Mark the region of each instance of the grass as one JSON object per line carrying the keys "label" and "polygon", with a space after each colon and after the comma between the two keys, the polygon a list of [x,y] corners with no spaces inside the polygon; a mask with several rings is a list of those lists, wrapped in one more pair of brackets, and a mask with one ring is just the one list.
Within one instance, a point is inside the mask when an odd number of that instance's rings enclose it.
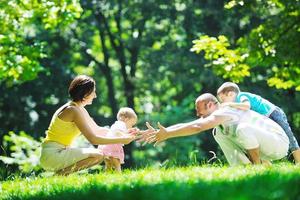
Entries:
{"label": "grass", "polygon": [[255,199],[300,199],[300,167],[289,164],[277,164],[270,167],[259,166],[227,167],[222,167],[204,166],[166,169],[143,169],[135,171],[125,171],[121,174],[113,173],[89,174],[76,174],[65,177],[51,176],[53,177],[35,177],[10,181],[1,182],[0,199],[62,199],[66,200],[70,199],[74,200],[90,199],[111,199],[145,199],[149,200],[154,199],[168,200],[187,199],[191,200],[198,199]]}

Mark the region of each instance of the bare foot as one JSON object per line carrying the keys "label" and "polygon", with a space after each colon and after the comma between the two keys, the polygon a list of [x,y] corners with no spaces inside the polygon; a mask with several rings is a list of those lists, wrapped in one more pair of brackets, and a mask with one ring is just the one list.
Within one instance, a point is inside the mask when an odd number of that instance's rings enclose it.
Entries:
{"label": "bare foot", "polygon": [[262,165],[267,166],[272,166],[272,163],[268,160],[262,160],[261,163],[262,161]]}

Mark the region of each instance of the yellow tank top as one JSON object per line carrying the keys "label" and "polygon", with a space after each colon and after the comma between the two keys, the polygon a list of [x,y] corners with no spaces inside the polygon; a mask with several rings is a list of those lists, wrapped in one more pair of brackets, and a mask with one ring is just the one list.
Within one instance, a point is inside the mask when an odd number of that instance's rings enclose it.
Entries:
{"label": "yellow tank top", "polygon": [[45,142],[47,142],[52,141],[57,142],[66,146],[70,146],[75,139],[76,137],[80,135],[80,131],[74,122],[68,122],[64,121],[58,117],[58,114],[67,106],[71,104],[72,103],[67,103],[60,108],[54,113],[47,131],[46,132],[46,137],[44,141]]}

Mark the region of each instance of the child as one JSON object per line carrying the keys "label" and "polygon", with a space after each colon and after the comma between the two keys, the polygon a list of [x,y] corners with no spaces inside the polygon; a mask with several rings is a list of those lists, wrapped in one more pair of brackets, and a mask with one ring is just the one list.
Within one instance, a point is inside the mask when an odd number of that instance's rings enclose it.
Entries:
{"label": "child", "polygon": [[[128,136],[128,129],[132,128],[137,122],[137,116],[133,109],[126,107],[122,107],[119,111],[117,115],[117,121],[112,125],[109,133],[108,134],[109,137],[113,137]],[[121,144],[110,144],[108,145],[99,145],[98,148],[106,157],[105,162],[105,169],[108,170],[115,170],[120,172],[121,170],[121,166],[124,162],[124,154],[123,145]]]}
{"label": "child", "polygon": [[268,117],[274,121],[281,126],[287,135],[289,139],[290,144],[289,148],[293,155],[295,163],[300,163],[300,149],[297,141],[290,127],[285,114],[282,109],[276,106],[267,100],[257,95],[251,93],[245,92],[240,92],[239,87],[235,83],[229,82],[224,82],[219,88],[217,92],[218,97],[223,104],[223,106],[230,106],[239,109],[248,110],[250,109]]}

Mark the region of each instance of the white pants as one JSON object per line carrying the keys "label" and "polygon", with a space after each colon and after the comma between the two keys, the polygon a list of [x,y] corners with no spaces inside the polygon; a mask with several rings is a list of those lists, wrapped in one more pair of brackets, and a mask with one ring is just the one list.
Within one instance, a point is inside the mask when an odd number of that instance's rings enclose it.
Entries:
{"label": "white pants", "polygon": [[53,171],[57,171],[61,169],[63,169],[76,163],[80,161],[93,156],[94,155],[99,155],[101,154],[98,149],[92,148],[80,148],[68,147],[63,145],[56,142],[47,142],[42,144],[41,154],[40,161],[41,166],[46,170]]}
{"label": "white pants", "polygon": [[259,148],[260,156],[262,160],[275,160],[283,158],[287,155],[289,145],[289,141],[286,135],[282,129],[282,133],[275,132],[271,132],[271,131],[262,127],[257,127],[247,123],[241,123],[237,126],[236,133],[232,133],[226,134],[222,133],[221,128],[216,128],[213,135],[215,139],[220,146],[229,164],[232,166],[251,163],[249,159],[246,155],[246,151],[250,149]]}

